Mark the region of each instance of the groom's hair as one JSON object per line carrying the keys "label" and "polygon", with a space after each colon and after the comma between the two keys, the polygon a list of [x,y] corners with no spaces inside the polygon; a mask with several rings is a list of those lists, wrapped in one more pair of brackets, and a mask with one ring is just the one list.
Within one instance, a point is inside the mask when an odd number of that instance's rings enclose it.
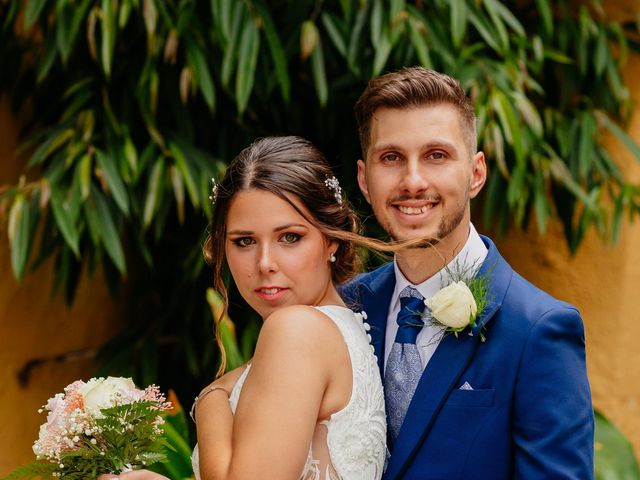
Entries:
{"label": "groom's hair", "polygon": [[370,145],[371,123],[374,114],[379,108],[405,109],[442,104],[452,105],[458,112],[466,146],[471,156],[477,152],[476,121],[474,107],[458,81],[448,75],[422,67],[410,67],[372,79],[360,97],[355,105],[354,110],[357,123],[363,159],[367,158],[368,149]]}

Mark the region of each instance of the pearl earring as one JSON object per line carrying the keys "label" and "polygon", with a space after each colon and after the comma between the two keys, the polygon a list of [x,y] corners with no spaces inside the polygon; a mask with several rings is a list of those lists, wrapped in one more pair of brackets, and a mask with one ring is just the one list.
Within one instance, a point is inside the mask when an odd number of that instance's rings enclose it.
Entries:
{"label": "pearl earring", "polygon": [[331,253],[329,260],[330,262],[334,263],[336,262],[336,258],[334,253]]}

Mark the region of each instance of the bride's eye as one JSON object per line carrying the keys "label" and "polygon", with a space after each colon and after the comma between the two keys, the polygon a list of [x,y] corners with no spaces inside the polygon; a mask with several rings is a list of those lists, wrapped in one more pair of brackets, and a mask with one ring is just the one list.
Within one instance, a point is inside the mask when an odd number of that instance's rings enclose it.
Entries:
{"label": "bride's eye", "polygon": [[248,237],[238,237],[240,238],[233,239],[232,242],[237,246],[243,248],[255,243],[255,242],[252,238]]}
{"label": "bride's eye", "polygon": [[292,244],[298,242],[302,237],[301,235],[291,232],[286,232],[281,236],[281,240],[285,243],[288,244]]}

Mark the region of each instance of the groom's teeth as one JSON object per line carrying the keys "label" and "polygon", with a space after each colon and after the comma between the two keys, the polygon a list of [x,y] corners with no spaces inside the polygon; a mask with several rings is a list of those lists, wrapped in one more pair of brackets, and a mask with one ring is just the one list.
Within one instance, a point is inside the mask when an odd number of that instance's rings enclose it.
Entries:
{"label": "groom's teeth", "polygon": [[276,293],[281,289],[277,288],[272,288],[268,289],[262,289],[262,292],[266,294],[274,294]]}
{"label": "groom's teeth", "polygon": [[427,205],[420,207],[414,207],[398,206],[399,209],[402,213],[410,215],[416,215],[427,212]]}

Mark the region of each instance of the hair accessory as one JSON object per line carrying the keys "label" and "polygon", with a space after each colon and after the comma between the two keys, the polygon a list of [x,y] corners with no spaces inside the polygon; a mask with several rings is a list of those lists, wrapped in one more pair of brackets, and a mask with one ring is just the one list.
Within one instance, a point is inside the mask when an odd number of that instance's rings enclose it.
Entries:
{"label": "hair accessory", "polygon": [[329,259],[330,262],[335,263],[336,261],[336,259],[335,252],[332,252]]}
{"label": "hair accessory", "polygon": [[213,177],[211,179],[212,183],[211,194],[209,197],[210,200],[213,207],[215,205],[219,189],[219,185]]}
{"label": "hair accessory", "polygon": [[325,183],[326,187],[332,191],[336,200],[339,205],[342,205],[343,201],[342,196],[342,190],[339,184],[338,179],[334,176],[326,178]]}

